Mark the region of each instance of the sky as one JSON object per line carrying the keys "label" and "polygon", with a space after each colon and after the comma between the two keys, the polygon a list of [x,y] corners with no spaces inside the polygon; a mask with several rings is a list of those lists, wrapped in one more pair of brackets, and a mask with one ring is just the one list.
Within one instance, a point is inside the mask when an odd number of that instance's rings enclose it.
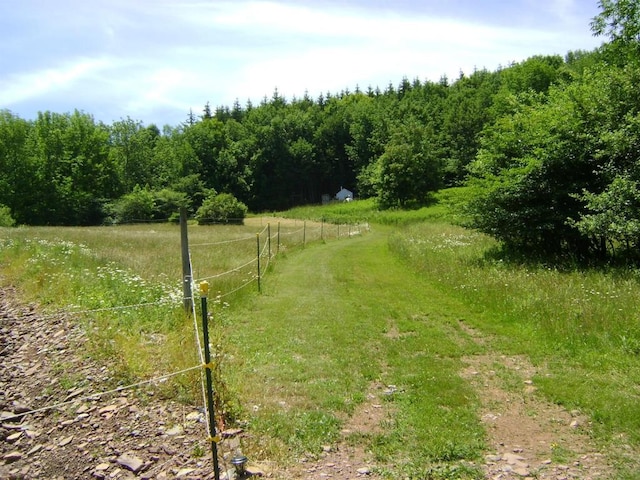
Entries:
{"label": "sky", "polygon": [[493,70],[538,54],[564,54],[573,50],[593,50],[604,41],[591,35],[589,23],[599,12],[598,0],[188,0],[0,0],[0,109],[7,109],[24,119],[35,119],[39,110],[66,113],[78,109],[107,124],[129,118],[148,124],[177,126],[186,120],[190,110],[201,116],[205,104],[231,107],[236,100],[244,107],[249,99],[255,105],[277,92],[287,99],[344,91],[399,85],[403,78],[437,81],[444,75],[453,80],[476,69]]}

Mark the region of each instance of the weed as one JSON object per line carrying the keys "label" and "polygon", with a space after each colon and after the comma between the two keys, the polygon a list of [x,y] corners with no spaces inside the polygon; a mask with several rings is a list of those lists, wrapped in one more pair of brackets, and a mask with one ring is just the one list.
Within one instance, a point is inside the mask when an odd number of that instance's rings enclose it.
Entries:
{"label": "weed", "polygon": [[195,458],[201,458],[205,456],[206,452],[202,445],[199,443],[195,443],[192,450],[192,454],[191,455]]}

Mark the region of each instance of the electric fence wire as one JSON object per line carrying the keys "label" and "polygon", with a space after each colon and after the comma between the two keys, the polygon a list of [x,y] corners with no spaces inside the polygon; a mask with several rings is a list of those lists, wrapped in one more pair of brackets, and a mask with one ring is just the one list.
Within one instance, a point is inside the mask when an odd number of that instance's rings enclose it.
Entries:
{"label": "electric fence wire", "polygon": [[305,230],[305,227],[303,227],[299,229],[294,231],[286,232],[281,233],[284,235],[292,235],[296,234]]}
{"label": "electric fence wire", "polygon": [[[26,416],[62,407],[77,402],[95,400],[111,394],[117,393],[149,384],[164,381],[172,377],[184,374],[196,369],[200,369],[201,385],[201,391],[204,405],[206,405],[206,397],[204,375],[203,371],[205,366],[202,347],[196,313],[195,288],[192,288],[191,304],[194,323],[194,334],[197,346],[199,365],[124,386],[109,390],[71,399],[6,417],[3,417],[3,421],[9,421]],[[160,301],[83,310],[64,312],[72,315],[76,315],[141,308],[151,306],[166,305],[172,302],[165,300]],[[240,270],[254,263],[257,259],[252,260],[240,266],[223,273],[201,278],[198,282],[220,277]],[[233,294],[258,279],[255,277],[233,290],[216,297],[221,298]],[[270,243],[265,240],[265,244],[259,252],[259,256],[267,258],[267,269],[271,258],[270,252],[265,254]],[[235,240],[192,245],[193,246],[218,245],[251,239],[251,237]],[[205,426],[209,439],[213,439],[215,432],[210,432],[209,423],[205,422]],[[305,227],[296,231],[284,233],[290,235],[304,231]],[[59,316],[59,314],[43,315],[43,319]],[[259,233],[258,237],[267,230],[268,226]],[[274,234],[270,238],[275,238],[280,234]],[[189,262],[191,267],[191,257],[189,253]],[[208,416],[214,412],[207,412]]]}
{"label": "electric fence wire", "polygon": [[219,278],[229,274],[234,273],[256,262],[258,260],[256,259],[255,258],[244,264],[224,272],[205,277],[198,278],[195,282],[199,282],[212,279]]}
{"label": "electric fence wire", "polygon": [[254,237],[250,236],[252,237],[246,237],[235,239],[213,242],[194,244],[190,244],[190,248],[193,247],[208,246],[212,246],[228,244],[246,241],[253,239]]}
{"label": "electric fence wire", "polygon": [[[112,311],[117,311],[130,309],[134,309],[152,306],[165,306],[174,303],[174,299],[163,299],[153,302],[148,302],[136,304],[124,305],[109,307],[104,307],[92,309],[78,310],[65,310],[62,314],[79,315]],[[43,319],[55,318],[61,316],[60,312],[57,313],[45,314],[39,317]]]}
{"label": "electric fence wire", "polygon": [[2,418],[2,422],[9,422],[24,416],[42,412],[54,409],[80,401],[88,401],[95,400],[104,396],[135,388],[144,385],[164,381],[172,377],[183,374],[196,369],[203,369],[203,364],[191,367],[175,372],[163,375],[146,380],[124,386],[122,386],[106,391],[95,393],[81,397],[77,397],[51,405],[46,406]]}
{"label": "electric fence wire", "polygon": [[234,289],[227,292],[223,294],[221,294],[216,297],[217,299],[221,299],[231,295],[241,290],[257,280],[257,276],[254,277]]}

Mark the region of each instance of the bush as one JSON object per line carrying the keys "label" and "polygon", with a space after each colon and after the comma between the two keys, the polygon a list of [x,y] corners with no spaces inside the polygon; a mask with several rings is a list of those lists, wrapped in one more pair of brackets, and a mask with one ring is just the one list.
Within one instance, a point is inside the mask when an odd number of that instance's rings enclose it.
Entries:
{"label": "bush", "polygon": [[131,193],[124,195],[120,198],[112,205],[111,212],[114,223],[125,223],[141,221],[148,221],[153,219],[155,210],[155,200],[153,192],[146,188],[142,188],[136,185]]}
{"label": "bush", "polygon": [[154,218],[160,220],[170,219],[170,221],[179,218],[179,211],[181,207],[188,208],[189,202],[186,194],[169,189],[163,189],[154,193]]}
{"label": "bush", "polygon": [[232,194],[224,193],[212,195],[206,198],[196,214],[196,218],[199,225],[219,223],[229,223],[242,224],[248,210],[246,205],[235,198]]}
{"label": "bush", "polygon": [[15,221],[12,216],[10,208],[4,205],[0,204],[0,227],[11,227],[15,226]]}

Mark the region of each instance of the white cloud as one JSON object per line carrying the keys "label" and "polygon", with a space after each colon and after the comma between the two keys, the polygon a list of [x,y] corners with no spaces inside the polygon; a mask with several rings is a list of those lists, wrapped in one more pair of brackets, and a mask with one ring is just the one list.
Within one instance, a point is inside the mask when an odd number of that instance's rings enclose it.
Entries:
{"label": "white cloud", "polygon": [[107,68],[110,62],[106,59],[92,59],[82,58],[72,62],[66,62],[57,68],[50,68],[27,72],[22,72],[11,75],[0,83],[0,105],[10,105],[34,98],[53,93],[62,89],[67,89],[90,77],[95,76],[98,72]]}
{"label": "white cloud", "polygon": [[[219,1],[137,0],[103,0],[71,6],[67,4],[56,5],[55,17],[43,10],[29,10],[29,21],[16,25],[6,34],[14,47],[0,51],[13,56],[0,67],[0,108],[7,106],[20,114],[51,108],[64,112],[83,107],[88,113],[99,111],[104,121],[130,116],[148,122],[175,124],[183,120],[191,105],[231,105],[235,99],[257,101],[272,94],[275,87],[288,98],[308,91],[311,97],[328,91],[336,93],[345,88],[386,87],[389,82],[397,85],[403,77],[436,80],[445,74],[454,79],[460,70],[470,74],[474,67],[492,69],[540,53],[563,53],[574,48],[592,48],[587,18],[578,28],[582,0],[520,0],[515,3],[527,15],[526,29],[514,22],[490,25],[476,21],[456,19],[452,11],[447,18],[428,16],[417,9],[403,11],[392,2],[387,9],[358,7],[347,1],[342,4],[315,1],[299,2],[251,0]],[[545,18],[553,18],[572,28],[566,31],[549,25]],[[485,2],[486,9],[500,10],[499,2]],[[0,13],[11,15],[13,10],[0,7]],[[534,21],[543,9],[547,17]],[[168,111],[175,111],[174,118],[166,117]],[[7,16],[6,25],[13,25]]]}

